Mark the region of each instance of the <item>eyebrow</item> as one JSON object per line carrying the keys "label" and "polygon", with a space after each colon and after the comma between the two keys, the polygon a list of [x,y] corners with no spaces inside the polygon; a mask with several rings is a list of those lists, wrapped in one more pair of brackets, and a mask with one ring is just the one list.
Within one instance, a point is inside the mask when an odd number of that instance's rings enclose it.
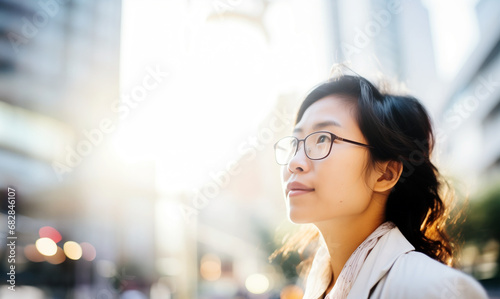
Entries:
{"label": "eyebrow", "polygon": [[[326,120],[328,121],[323,121],[315,124],[313,127],[314,130],[320,129],[328,126],[332,126],[343,127],[337,121],[333,120]],[[304,131],[301,129],[303,128],[295,128],[293,132],[295,133]]]}

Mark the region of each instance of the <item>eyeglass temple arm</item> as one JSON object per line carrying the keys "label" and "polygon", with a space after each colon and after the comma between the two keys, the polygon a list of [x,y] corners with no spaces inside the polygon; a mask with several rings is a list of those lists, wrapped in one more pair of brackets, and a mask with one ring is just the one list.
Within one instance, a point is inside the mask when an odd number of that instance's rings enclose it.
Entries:
{"label": "eyeglass temple arm", "polygon": [[371,148],[372,148],[374,147],[366,144],[361,143],[351,140],[340,137],[337,136],[336,139],[338,139],[338,140],[350,143],[361,146]]}

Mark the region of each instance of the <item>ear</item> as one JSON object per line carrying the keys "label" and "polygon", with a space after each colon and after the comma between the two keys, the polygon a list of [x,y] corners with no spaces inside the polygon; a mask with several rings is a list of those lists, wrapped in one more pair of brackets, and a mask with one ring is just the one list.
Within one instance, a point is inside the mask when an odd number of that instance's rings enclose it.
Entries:
{"label": "ear", "polygon": [[401,162],[391,160],[391,161],[384,162],[379,165],[382,173],[377,180],[374,187],[374,192],[383,192],[390,191],[395,185],[398,181],[401,175],[403,168],[403,166]]}

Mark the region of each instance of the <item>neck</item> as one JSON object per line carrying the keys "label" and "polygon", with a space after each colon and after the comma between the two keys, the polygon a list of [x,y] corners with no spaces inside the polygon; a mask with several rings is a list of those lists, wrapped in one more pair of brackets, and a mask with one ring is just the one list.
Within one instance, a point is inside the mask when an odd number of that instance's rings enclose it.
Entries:
{"label": "neck", "polygon": [[370,207],[362,213],[354,216],[345,217],[341,217],[315,223],[320,232],[321,236],[327,247],[330,255],[330,264],[332,272],[332,280],[327,290],[327,294],[333,287],[336,280],[345,264],[351,255],[362,242],[379,226],[384,222],[383,209],[381,211],[379,203]]}

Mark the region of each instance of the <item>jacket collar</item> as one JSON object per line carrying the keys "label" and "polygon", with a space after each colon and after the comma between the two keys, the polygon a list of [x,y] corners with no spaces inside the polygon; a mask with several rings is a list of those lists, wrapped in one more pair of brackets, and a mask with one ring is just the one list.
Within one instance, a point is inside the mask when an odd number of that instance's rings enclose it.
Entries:
{"label": "jacket collar", "polygon": [[363,266],[349,294],[348,298],[368,298],[370,290],[385,276],[398,258],[399,257],[404,254],[415,250],[414,246],[407,240],[397,227],[395,227],[388,233],[382,237],[364,262]]}
{"label": "jacket collar", "polygon": [[[381,278],[385,276],[399,256],[415,249],[404,236],[396,226],[386,234],[380,238],[377,244],[372,250],[365,261],[349,294],[348,298],[367,298],[372,287],[376,285]],[[330,282],[331,278],[330,257],[327,249],[326,244],[322,243],[315,255],[307,280],[305,293],[303,299],[317,299],[322,297]]]}

